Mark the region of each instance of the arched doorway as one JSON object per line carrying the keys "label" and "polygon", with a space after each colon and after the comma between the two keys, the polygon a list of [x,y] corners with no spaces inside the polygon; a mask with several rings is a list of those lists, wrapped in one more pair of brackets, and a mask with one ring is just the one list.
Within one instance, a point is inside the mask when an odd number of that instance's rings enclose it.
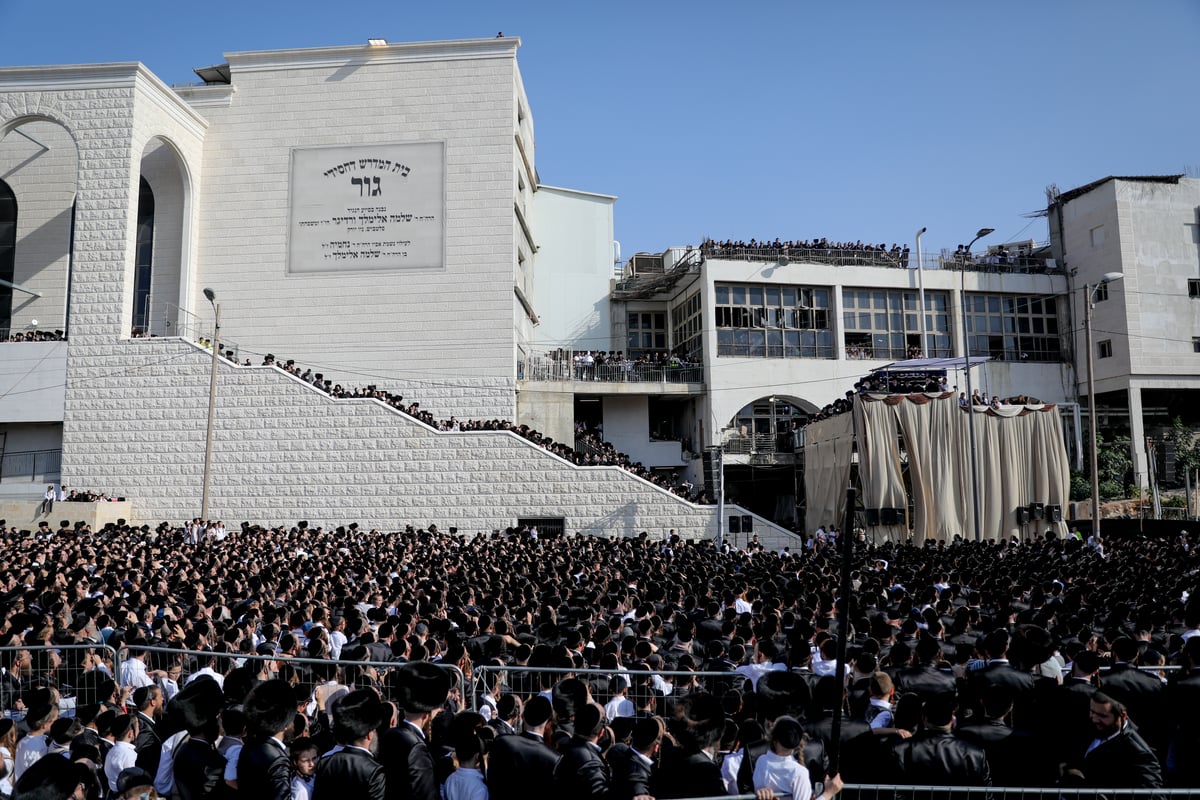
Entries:
{"label": "arched doorway", "polygon": [[73,138],[61,124],[49,120],[32,118],[16,122],[0,139],[0,282],[0,339],[11,337],[34,338],[66,338],[68,330],[68,307],[79,155]]}
{"label": "arched doorway", "polygon": [[179,334],[180,327],[187,325],[187,312],[181,310],[187,287],[183,285],[185,270],[185,236],[188,200],[187,181],[184,164],[175,148],[161,137],[154,137],[145,147],[140,164],[134,275],[129,290],[130,303],[129,330],[131,335],[175,336]]}
{"label": "arched doorway", "polygon": [[796,432],[807,420],[812,406],[799,398],[779,394],[758,398],[742,407],[727,424],[724,442],[724,469],[725,491],[728,499],[784,526],[793,526],[797,519],[797,477],[795,451],[797,447]]}

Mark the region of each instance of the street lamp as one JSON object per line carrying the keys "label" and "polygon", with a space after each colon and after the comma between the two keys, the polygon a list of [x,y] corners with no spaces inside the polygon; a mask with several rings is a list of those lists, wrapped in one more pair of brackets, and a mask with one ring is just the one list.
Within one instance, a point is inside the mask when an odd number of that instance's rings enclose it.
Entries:
{"label": "street lamp", "polygon": [[202,484],[202,497],[201,518],[205,523],[208,519],[213,441],[218,362],[219,355],[220,305],[215,303],[215,292],[210,288],[204,288],[203,293],[214,309],[214,333],[210,344],[212,351],[212,364],[210,378],[205,451]]}
{"label": "street lamp", "polygon": [[969,445],[973,507],[974,535],[975,542],[982,541],[981,531],[979,490],[978,485],[977,452],[974,419],[974,400],[971,376],[970,349],[967,325],[967,306],[965,292],[965,280],[966,266],[970,259],[970,251],[973,244],[981,238],[994,232],[993,228],[981,228],[966,247],[966,252],[960,275],[960,303],[961,307],[964,360],[966,380]]}
{"label": "street lamp", "polygon": [[1094,309],[1095,295],[1100,287],[1124,278],[1122,272],[1110,272],[1103,275],[1097,284],[1085,284],[1086,296],[1084,312],[1085,316],[1089,405],[1090,450],[1092,525],[1093,535],[1098,535],[1100,531],[1100,504],[1098,470],[1097,438],[1098,411],[1096,401],[1096,393],[1094,375],[1094,359],[1092,329],[1092,310]]}
{"label": "street lamp", "polygon": [[923,274],[923,255],[921,243],[921,237],[928,230],[925,226],[916,232],[916,252],[918,264],[918,302],[920,342],[920,353],[922,358],[928,358],[930,354],[927,341],[925,301],[925,292]]}

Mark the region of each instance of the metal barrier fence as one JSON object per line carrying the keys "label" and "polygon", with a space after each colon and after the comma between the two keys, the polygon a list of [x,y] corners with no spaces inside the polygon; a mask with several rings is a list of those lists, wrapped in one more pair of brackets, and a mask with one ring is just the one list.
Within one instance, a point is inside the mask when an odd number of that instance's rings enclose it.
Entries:
{"label": "metal barrier fence", "polygon": [[[340,670],[344,675],[348,668],[358,669],[373,668],[379,673],[381,681],[387,672],[401,666],[403,662],[333,660],[329,659],[290,656],[277,654],[271,655],[232,653],[218,653],[210,651],[182,649],[159,646],[123,647],[118,653],[123,663],[134,653],[145,653],[152,657],[147,659],[147,669],[167,671],[172,667],[179,667],[181,672],[176,686],[181,689],[193,673],[202,669],[215,658],[218,672],[224,674],[233,668],[249,663],[291,665],[321,668],[311,671],[336,677]],[[456,686],[468,690],[467,681],[461,669],[455,665],[438,663],[438,666],[451,672],[456,680]],[[163,681],[159,678],[154,682],[163,689]]]}
{"label": "metal barrier fence", "polygon": [[[146,325],[136,325],[132,332],[133,338],[174,337],[196,342],[207,348],[211,348],[210,340],[213,333],[213,319],[199,316],[173,303],[161,302],[148,309],[146,315]],[[237,364],[240,357],[240,346],[223,336],[220,343],[222,355]]]}
{"label": "metal barrier fence", "polygon": [[[0,664],[8,672],[0,683],[0,709],[7,718],[22,719],[25,712],[15,707],[23,691],[41,687],[52,687],[60,692],[60,714],[71,717],[76,706],[99,702],[102,698],[94,696],[98,684],[91,679],[83,678],[86,673],[100,669],[110,677],[119,676],[119,656],[111,646],[84,643],[80,644],[38,645],[0,648]],[[17,678],[17,683],[10,682],[10,678]]]}
{"label": "metal barrier fence", "polygon": [[901,251],[847,248],[749,247],[733,247],[705,246],[702,252],[708,258],[727,260],[745,260],[750,261],[786,259],[800,263],[814,263],[838,266],[871,266],[907,269],[910,262],[909,256]]}
{"label": "metal barrier fence", "polygon": [[559,358],[552,355],[530,355],[523,364],[522,373],[524,380],[548,381],[565,381],[625,383],[650,382],[679,384],[703,382],[703,366],[684,362],[676,366],[639,363],[632,361],[588,365],[576,364],[570,354]]}
{"label": "metal barrier fence", "polygon": [[58,482],[61,472],[62,449],[50,450],[13,452],[4,453],[0,460],[0,481]]}
{"label": "metal barrier fence", "polygon": [[1150,797],[1161,798],[1183,798],[1200,797],[1200,789],[1186,788],[1135,789],[1125,788],[996,787],[875,784],[846,784],[839,796],[843,800],[1073,800],[1077,798],[1084,800],[1100,799],[1115,800]]}

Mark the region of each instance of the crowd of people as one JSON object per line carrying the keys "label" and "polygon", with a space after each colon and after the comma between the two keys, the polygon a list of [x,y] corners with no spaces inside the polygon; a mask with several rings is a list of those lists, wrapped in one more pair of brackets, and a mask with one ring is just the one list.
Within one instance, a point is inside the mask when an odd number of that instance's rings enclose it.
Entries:
{"label": "crowd of people", "polygon": [[1048,270],[1046,259],[1034,257],[1032,245],[1017,245],[1010,250],[1007,245],[1002,245],[978,254],[969,252],[965,245],[959,244],[945,266],[953,268],[962,269],[968,266],[977,269],[982,268],[994,271],[1033,271],[1044,272]]}
{"label": "crowd of people", "polygon": [[854,242],[831,241],[824,237],[812,240],[783,241],[779,239],[759,241],[753,238],[749,241],[735,240],[716,241],[712,239],[705,239],[699,248],[706,257],[729,259],[767,259],[788,258],[807,262],[845,266],[878,266],[900,268],[909,268],[909,246],[864,243],[861,239]]}
{"label": "crowd of people", "polygon": [[64,330],[58,329],[52,331],[38,329],[27,331],[17,331],[9,329],[0,329],[0,343],[6,343],[60,341],[66,341],[67,337]]}
{"label": "crowd of people", "polygon": [[[1200,601],[1193,599],[1200,554],[1190,535],[1112,543],[1106,552],[1051,535],[1025,542],[852,545],[851,592],[840,614],[840,555],[832,544],[772,552],[752,541],[743,548],[664,535],[631,538],[547,537],[516,530],[469,536],[430,527],[393,532],[251,525],[192,543],[185,525],[62,527],[52,534],[2,528],[0,722],[1,789],[18,797],[140,797],[369,798],[691,797],[753,792],[829,798],[846,783],[1117,787],[1200,786]],[[847,657],[844,685],[835,676],[842,627]],[[840,716],[838,770],[830,769],[835,714]],[[124,653],[115,665],[101,643]]]}

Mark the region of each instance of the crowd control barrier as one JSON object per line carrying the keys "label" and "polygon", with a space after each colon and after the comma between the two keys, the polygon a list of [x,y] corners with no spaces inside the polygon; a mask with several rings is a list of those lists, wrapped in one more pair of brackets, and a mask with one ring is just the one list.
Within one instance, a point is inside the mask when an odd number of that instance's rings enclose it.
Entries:
{"label": "crowd control barrier", "polygon": [[[84,677],[86,673],[99,670],[115,680],[119,674],[118,653],[107,645],[80,643],[79,644],[37,645],[0,648],[0,664],[6,671],[5,680],[0,683],[0,708],[5,716],[15,719],[24,718],[24,709],[17,708],[21,693],[26,690],[46,686],[57,688],[61,697],[59,705],[61,716],[72,716],[76,706],[99,702],[103,698],[93,697],[97,683],[92,679]],[[10,676],[18,678],[19,685],[6,679]]]}
{"label": "crowd control barrier", "polygon": [[1065,788],[953,786],[874,784],[846,784],[837,800],[1102,800],[1144,800],[1148,798],[1200,798],[1200,789],[1182,788],[1131,789],[1127,788]]}

